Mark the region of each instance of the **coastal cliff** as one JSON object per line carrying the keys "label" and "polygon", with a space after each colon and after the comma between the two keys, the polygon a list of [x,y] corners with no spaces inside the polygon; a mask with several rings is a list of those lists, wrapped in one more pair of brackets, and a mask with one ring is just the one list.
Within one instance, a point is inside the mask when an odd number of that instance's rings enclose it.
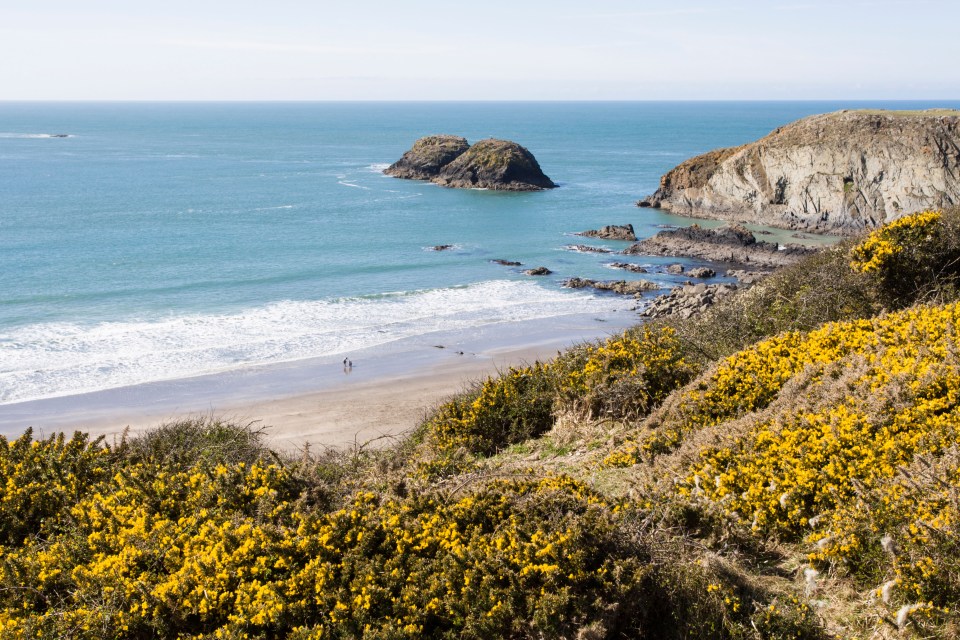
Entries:
{"label": "coastal cliff", "polygon": [[444,187],[485,189],[509,191],[535,191],[557,187],[543,172],[538,162],[530,151],[515,142],[495,139],[485,139],[470,146],[465,138],[446,135],[421,137],[399,160],[384,171],[387,175],[401,178],[427,180]]}
{"label": "coastal cliff", "polygon": [[739,147],[717,149],[685,161],[663,176],[658,190],[637,205],[659,207],[682,215],[756,223],[790,229],[847,234],[876,227],[915,211],[960,203],[960,111],[938,110],[915,112],[868,110],[838,112],[808,117],[780,128],[761,139]]}

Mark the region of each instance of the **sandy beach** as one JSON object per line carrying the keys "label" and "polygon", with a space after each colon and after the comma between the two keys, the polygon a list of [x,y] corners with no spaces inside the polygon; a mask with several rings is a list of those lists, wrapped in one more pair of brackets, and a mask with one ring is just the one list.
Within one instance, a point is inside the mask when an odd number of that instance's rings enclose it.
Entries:
{"label": "sandy beach", "polygon": [[180,380],[173,380],[0,406],[0,434],[15,437],[31,426],[37,435],[79,430],[114,438],[127,430],[134,433],[176,420],[191,417],[210,417],[251,424],[264,430],[273,446],[285,450],[297,450],[305,446],[348,446],[389,440],[412,430],[430,410],[452,395],[469,388],[470,384],[513,366],[549,359],[570,346],[610,335],[638,322],[635,314],[625,313],[604,316],[580,315],[527,322],[499,323],[462,332],[435,333],[350,354],[354,367],[344,368],[341,356],[291,362],[280,365],[251,368]]}

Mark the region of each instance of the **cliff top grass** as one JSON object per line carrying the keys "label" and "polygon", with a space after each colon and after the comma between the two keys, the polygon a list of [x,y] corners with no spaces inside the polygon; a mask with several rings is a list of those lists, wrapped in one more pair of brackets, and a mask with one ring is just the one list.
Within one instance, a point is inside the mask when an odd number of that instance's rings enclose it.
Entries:
{"label": "cliff top grass", "polygon": [[960,110],[945,108],[932,108],[923,110],[898,110],[876,109],[860,109],[840,112],[850,112],[871,115],[881,115],[893,117],[953,117],[960,116]]}

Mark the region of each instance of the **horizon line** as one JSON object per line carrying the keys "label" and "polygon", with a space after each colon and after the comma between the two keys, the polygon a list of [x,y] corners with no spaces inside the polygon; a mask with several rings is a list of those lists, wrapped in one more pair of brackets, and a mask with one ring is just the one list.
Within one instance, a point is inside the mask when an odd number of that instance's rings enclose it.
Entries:
{"label": "horizon line", "polygon": [[123,98],[58,98],[54,99],[42,98],[0,99],[0,104],[35,103],[253,103],[268,104],[367,103],[372,104],[401,103],[602,103],[780,103],[847,102],[960,102],[960,97],[888,98],[832,98],[679,98],[637,99],[628,98],[618,99],[367,99],[363,98],[351,99],[217,99],[161,98],[135,99]]}

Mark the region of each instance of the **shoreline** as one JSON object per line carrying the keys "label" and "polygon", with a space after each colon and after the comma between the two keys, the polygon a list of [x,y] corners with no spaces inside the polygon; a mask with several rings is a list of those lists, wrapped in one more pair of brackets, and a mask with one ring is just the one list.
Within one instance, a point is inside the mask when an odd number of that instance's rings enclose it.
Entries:
{"label": "shoreline", "polygon": [[606,337],[643,321],[635,312],[622,311],[602,314],[583,314],[486,325],[466,330],[431,333],[348,354],[355,364],[352,370],[343,371],[342,354],[182,379],[136,385],[82,394],[0,405],[0,434],[15,438],[32,426],[36,437],[77,430],[114,439],[128,429],[132,434],[176,420],[194,417],[213,417],[263,426],[271,446],[292,451],[307,445],[348,446],[412,430],[432,408],[476,381],[505,368],[554,357],[559,352],[574,345]]}

